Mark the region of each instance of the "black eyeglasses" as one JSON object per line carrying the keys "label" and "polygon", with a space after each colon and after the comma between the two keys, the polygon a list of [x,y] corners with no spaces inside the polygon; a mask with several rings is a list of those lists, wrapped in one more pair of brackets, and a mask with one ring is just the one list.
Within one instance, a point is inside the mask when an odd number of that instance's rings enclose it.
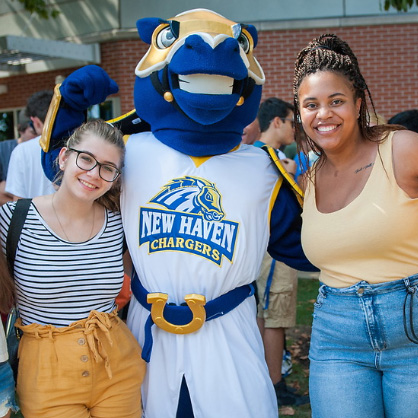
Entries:
{"label": "black eyeglasses", "polygon": [[29,120],[28,124],[31,129],[36,133],[36,131],[32,120]]}
{"label": "black eyeglasses", "polygon": [[284,124],[286,120],[287,121],[290,121],[291,123],[291,127],[293,128],[295,127],[295,123],[294,119],[286,118],[280,118],[283,122]]}
{"label": "black eyeglasses", "polygon": [[87,171],[91,171],[97,166],[99,166],[99,175],[104,181],[111,182],[115,181],[121,173],[119,169],[114,166],[110,164],[105,164],[98,162],[96,158],[90,153],[86,151],[82,151],[71,148],[68,148],[69,151],[77,152],[76,161],[76,165],[81,169]]}

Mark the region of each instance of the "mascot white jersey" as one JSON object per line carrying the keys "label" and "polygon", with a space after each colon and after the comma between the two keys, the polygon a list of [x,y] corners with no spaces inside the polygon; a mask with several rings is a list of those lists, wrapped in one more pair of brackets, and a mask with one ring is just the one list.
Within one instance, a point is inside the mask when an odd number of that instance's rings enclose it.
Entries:
{"label": "mascot white jersey", "polygon": [[[258,148],[240,144],[242,129],[256,117],[265,75],[252,54],[257,42],[255,27],[231,21],[211,11],[200,9],[186,12],[167,20],[155,18],[140,19],[137,24],[140,37],[151,46],[135,70],[136,77],[134,95],[136,111],[112,122],[131,135],[128,140],[123,180],[121,209],[127,244],[134,266],[132,281],[133,296],[128,315],[128,326],[143,347],[143,358],[149,362],[143,388],[144,418],[256,418],[276,418],[278,413],[276,397],[264,359],[262,340],[256,324],[256,306],[251,283],[256,279],[266,249],[275,258],[301,271],[314,269],[305,258],[300,243],[300,206],[292,189],[277,170],[266,152]],[[88,105],[102,101],[107,95],[116,91],[114,83],[99,67],[89,66],[74,72],[56,91],[57,100],[53,103],[43,138],[45,172],[53,177],[52,160],[62,144],[62,140],[83,118],[83,112]],[[93,79],[96,88],[90,88]]]}

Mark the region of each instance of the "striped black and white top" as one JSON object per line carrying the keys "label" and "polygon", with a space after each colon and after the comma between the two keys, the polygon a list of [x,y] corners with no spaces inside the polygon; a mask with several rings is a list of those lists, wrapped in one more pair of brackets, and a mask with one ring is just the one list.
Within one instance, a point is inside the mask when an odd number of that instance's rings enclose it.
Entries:
{"label": "striped black and white top", "polygon": [[[115,299],[121,288],[124,276],[122,256],[123,246],[123,232],[120,214],[108,211],[102,228],[98,234],[86,242],[74,243],[66,241],[56,235],[48,226],[40,215],[35,206],[31,204],[19,241],[15,262],[15,279],[18,305],[23,324],[38,323],[44,325],[49,324],[59,327],[66,326],[75,321],[87,318],[91,310],[110,313],[116,308]],[[0,207],[0,232],[4,252],[7,233],[15,203],[10,202]]]}

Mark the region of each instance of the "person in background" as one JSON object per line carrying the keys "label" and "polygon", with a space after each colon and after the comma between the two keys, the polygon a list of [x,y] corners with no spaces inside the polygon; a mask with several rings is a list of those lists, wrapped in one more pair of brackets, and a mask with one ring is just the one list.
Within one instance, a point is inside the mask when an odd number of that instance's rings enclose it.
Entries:
{"label": "person in background", "polygon": [[5,191],[13,196],[14,201],[20,198],[31,198],[55,192],[55,190],[52,183],[46,177],[43,171],[41,163],[41,148],[39,142],[40,137],[53,92],[45,90],[34,93],[28,100],[26,108],[26,114],[30,119],[30,123],[37,135],[36,137],[20,144],[13,150],[10,158]]}
{"label": "person in background", "polygon": [[394,124],[400,125],[411,131],[416,132],[418,133],[418,109],[413,109],[404,111],[398,113],[390,118],[388,121],[388,123],[393,125]]}
{"label": "person in background", "polygon": [[298,276],[296,270],[274,259],[267,252],[263,259],[259,276],[256,281],[259,301],[257,311],[257,321],[262,337],[265,351],[265,355],[270,377],[274,386],[279,406],[292,405],[301,405],[309,403],[309,397],[297,393],[294,389],[287,386],[283,373],[284,355],[291,355],[286,349],[286,329],[294,327],[296,323],[296,305],[298,281]]}
{"label": "person in background", "polygon": [[294,161],[286,157],[282,150],[288,145],[294,142],[294,130],[293,105],[275,97],[267,99],[261,104],[257,115],[257,119],[259,123],[260,131],[260,136],[258,140],[254,142],[254,146],[260,147],[264,145],[268,145],[277,150],[278,155],[287,171],[294,176],[296,169],[296,165]]}
{"label": "person in background", "polygon": [[373,103],[367,84],[360,70],[357,59],[348,44],[334,34],[325,34],[310,42],[298,55],[295,65],[294,85],[295,115],[298,121],[297,130],[304,129],[309,146],[320,157],[304,177],[305,195],[303,210],[302,245],[309,260],[320,269],[320,287],[314,310],[310,349],[310,398],[313,418],[348,418],[357,417],[380,418],[412,418],[418,416],[418,403],[413,401],[418,393],[418,238],[418,135],[399,126],[387,125],[369,126],[368,102]]}
{"label": "person in background", "polygon": [[[145,371],[145,363],[141,357],[141,347],[117,314],[115,299],[121,289],[124,277],[123,250],[124,234],[119,210],[120,174],[123,166],[125,149],[122,134],[115,128],[100,120],[93,120],[84,124],[74,132],[60,152],[57,162],[60,172],[56,181],[59,187],[55,194],[35,197],[32,202],[21,234],[15,261],[16,300],[20,313],[17,326],[23,333],[20,343],[17,391],[23,415],[28,418],[39,417],[45,418],[68,417],[141,418],[141,386]],[[4,242],[16,202],[10,202],[0,208],[0,234]]]}
{"label": "person in background", "polygon": [[[280,99],[275,97],[271,97],[262,102],[259,108],[257,116],[261,135],[254,145],[259,147],[266,144],[280,151],[286,146],[291,144],[295,141],[294,136],[294,113],[293,105]],[[282,151],[280,155],[286,157]]]}
{"label": "person in background", "polygon": [[[15,384],[13,376],[13,372],[8,361],[7,345],[3,326],[1,324],[0,329],[0,417],[5,418],[9,418],[11,414],[11,411],[17,412],[19,408],[17,407],[15,399]],[[12,279],[9,274],[6,258],[2,252],[0,252],[0,312],[4,314],[8,313],[14,303],[15,293],[14,284]]]}
{"label": "person in background", "polygon": [[12,200],[13,200],[13,196],[5,192],[6,181],[10,157],[13,150],[19,144],[27,141],[37,136],[31,125],[31,120],[25,115],[25,109],[23,109],[19,112],[17,129],[19,137],[16,139],[7,140],[0,142],[0,205]]}
{"label": "person in background", "polygon": [[[279,406],[288,405],[301,405],[309,402],[309,397],[300,395],[289,389],[282,374],[283,357],[285,352],[285,329],[294,326],[296,322],[297,271],[281,262],[274,260],[267,252],[263,259],[260,274],[256,281],[258,298],[258,308],[257,321],[263,340],[266,360],[270,376],[274,386]],[[260,105],[257,117],[260,126],[261,136],[254,144],[256,146],[269,145],[277,150],[282,161],[288,170],[293,174],[296,165],[294,161],[287,158],[280,149],[294,142],[293,115],[293,105],[277,98],[269,98]]]}

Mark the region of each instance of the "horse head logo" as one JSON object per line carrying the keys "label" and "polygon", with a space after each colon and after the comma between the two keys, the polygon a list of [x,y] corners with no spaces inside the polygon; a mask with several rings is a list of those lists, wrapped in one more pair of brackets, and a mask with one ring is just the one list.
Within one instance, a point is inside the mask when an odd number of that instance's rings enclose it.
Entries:
{"label": "horse head logo", "polygon": [[186,176],[181,178],[177,178],[172,180],[164,186],[160,192],[149,201],[155,203],[172,210],[180,211],[190,213],[200,214],[208,221],[221,221],[225,216],[221,203],[221,196],[214,184],[202,178],[196,177]]}

